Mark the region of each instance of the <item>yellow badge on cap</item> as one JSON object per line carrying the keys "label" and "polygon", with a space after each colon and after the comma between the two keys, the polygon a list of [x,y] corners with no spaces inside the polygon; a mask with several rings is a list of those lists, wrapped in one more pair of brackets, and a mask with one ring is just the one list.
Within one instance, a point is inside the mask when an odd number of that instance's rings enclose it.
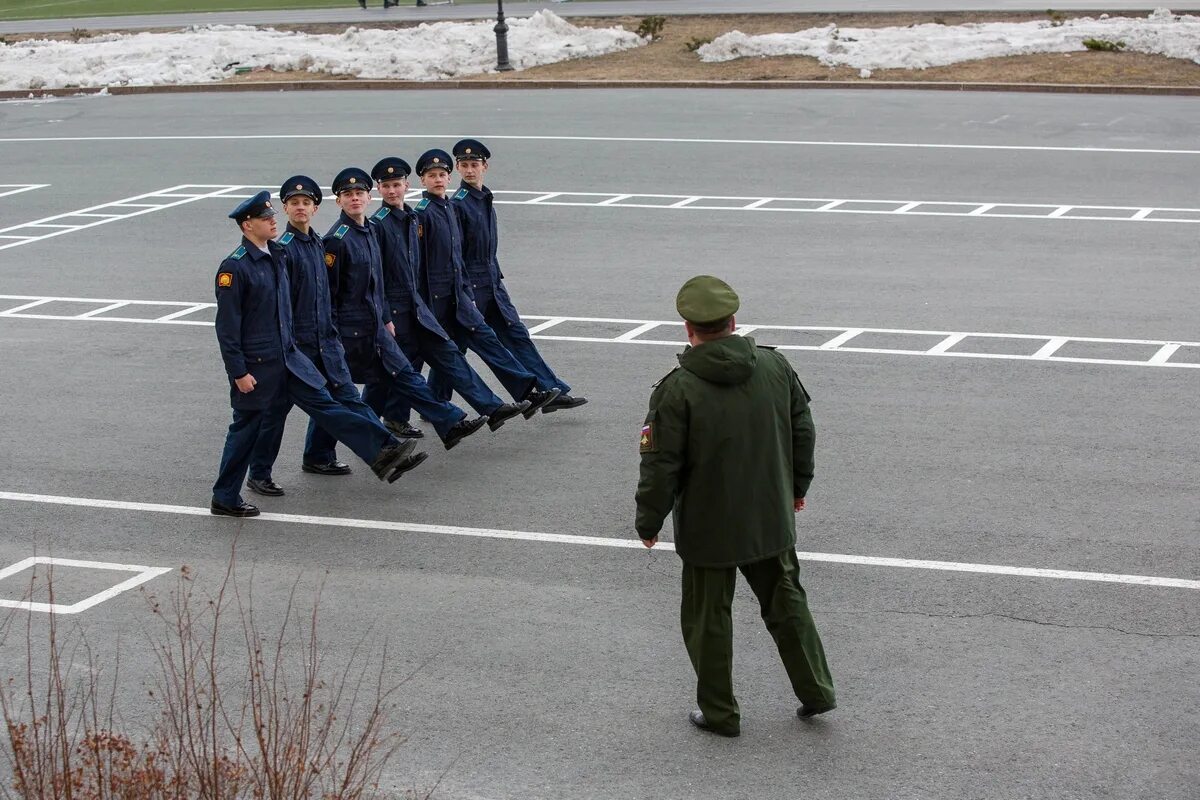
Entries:
{"label": "yellow badge on cap", "polygon": [[230,288],[233,283],[233,273],[222,272],[218,274],[217,281],[218,287],[223,288]]}
{"label": "yellow badge on cap", "polygon": [[468,147],[469,148],[465,148],[465,153],[468,154],[468,155],[472,153],[472,149]]}
{"label": "yellow badge on cap", "polygon": [[326,253],[324,257],[324,261],[326,266],[330,268],[334,266],[336,259],[335,255],[331,253]]}
{"label": "yellow badge on cap", "polygon": [[355,177],[350,177],[348,181],[351,185],[357,182]]}
{"label": "yellow badge on cap", "polygon": [[440,158],[436,156],[432,158],[432,163],[436,163],[434,164],[440,163]]}
{"label": "yellow badge on cap", "polygon": [[390,174],[394,173],[394,167],[388,167],[387,169],[387,173]]}
{"label": "yellow badge on cap", "polygon": [[303,190],[303,185],[301,184],[297,184],[295,187],[296,190]]}

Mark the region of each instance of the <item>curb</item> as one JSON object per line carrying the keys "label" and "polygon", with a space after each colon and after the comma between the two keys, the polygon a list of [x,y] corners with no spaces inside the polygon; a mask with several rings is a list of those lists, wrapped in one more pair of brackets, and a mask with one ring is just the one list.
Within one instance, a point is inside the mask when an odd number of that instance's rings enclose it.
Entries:
{"label": "curb", "polygon": [[438,90],[625,89],[768,89],[902,90],[1061,93],[1174,96],[1200,96],[1200,86],[985,83],[918,81],[643,81],[504,80],[393,81],[387,80],[340,80],[318,81],[299,80],[237,83],[220,83],[49,89],[40,91],[20,90],[0,91],[0,100],[51,97],[94,96],[106,91],[111,95],[169,94],[208,92],[318,91],[382,90],[387,91]]}

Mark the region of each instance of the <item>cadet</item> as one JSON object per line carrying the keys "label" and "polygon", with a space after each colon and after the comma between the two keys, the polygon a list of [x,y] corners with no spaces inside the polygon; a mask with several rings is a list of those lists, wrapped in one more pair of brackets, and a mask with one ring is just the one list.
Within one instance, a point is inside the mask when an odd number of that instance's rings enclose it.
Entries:
{"label": "cadet", "polygon": [[369,420],[345,408],[328,394],[324,377],[296,345],[293,330],[289,286],[282,246],[273,241],[277,228],[269,193],[264,191],[238,205],[228,216],[238,224],[243,234],[241,245],[222,262],[216,277],[216,334],[230,385],[233,414],[210,507],[212,514],[240,517],[256,516],[260,511],[241,497],[240,490],[267,410],[285,401],[293,402],[349,446],[382,479],[393,481],[426,459],[426,453],[412,454],[413,443],[396,441],[378,421]]}
{"label": "cadet", "polygon": [[[418,289],[419,245],[417,216],[404,201],[411,169],[406,161],[395,157],[386,157],[372,168],[372,176],[377,182],[384,203],[371,219],[379,238],[385,297],[394,328],[396,342],[418,372],[427,361],[475,409],[485,415],[503,406],[503,402],[478,375],[430,311]],[[371,386],[365,400],[385,419],[385,425],[398,436],[421,437],[423,433],[409,422],[409,408],[402,395],[384,392],[386,386]],[[491,423],[494,431],[501,423]]]}
{"label": "cadet", "polygon": [[[355,381],[367,384],[366,392],[373,393],[377,384],[386,385],[385,391],[400,395],[433,423],[447,450],[481,427],[487,419],[479,418],[468,420],[465,412],[448,402],[436,400],[422,376],[411,365],[394,341],[394,327],[383,298],[379,243],[364,210],[370,201],[371,179],[363,170],[351,166],[334,177],[333,188],[341,213],[323,241],[335,324],[340,334],[350,371]],[[505,420],[520,413],[521,408],[499,406],[492,421],[498,427]],[[319,447],[322,436],[319,431],[313,447]]]}
{"label": "cadet", "polygon": [[[423,199],[416,205],[421,243],[421,290],[438,323],[450,334],[464,353],[468,346],[487,364],[515,400],[530,402],[525,414],[527,419],[558,396],[560,390],[548,384],[540,388],[538,378],[512,356],[477,310],[466,285],[462,259],[462,235],[457,216],[446,195],[452,163],[449,155],[440,149],[426,151],[418,160],[416,168],[424,188]],[[438,397],[449,398],[451,387],[448,376],[439,376],[435,368],[429,377]]]}
{"label": "cadet", "polygon": [[661,380],[652,394],[640,438],[641,468],[637,495],[636,531],[647,548],[653,547],[666,514],[673,513],[675,549],[683,562],[681,620],[684,642],[697,676],[698,709],[688,716],[694,726],[725,736],[739,736],[740,716],[732,685],[732,605],[737,571],[741,571],[759,601],[764,621],[775,642],[800,705],[796,712],[803,719],[835,709],[834,689],[821,643],[800,584],[793,513],[802,510],[813,473],[815,433],[806,392],[787,359],[770,348],[757,347],[751,338],[734,335],[738,297],[726,283],[710,276],[697,276],[684,283],[675,302],[685,324],[690,346],[679,357],[680,366]]}
{"label": "cadet", "polygon": [[465,276],[469,290],[480,313],[504,346],[524,367],[538,377],[540,386],[558,388],[561,394],[541,408],[543,413],[578,407],[588,402],[586,398],[569,395],[570,386],[559,378],[540,355],[506,289],[497,259],[498,239],[497,222],[492,192],[483,182],[491,155],[485,144],[473,139],[463,139],[454,145],[453,153],[462,181],[452,200],[462,229]]}

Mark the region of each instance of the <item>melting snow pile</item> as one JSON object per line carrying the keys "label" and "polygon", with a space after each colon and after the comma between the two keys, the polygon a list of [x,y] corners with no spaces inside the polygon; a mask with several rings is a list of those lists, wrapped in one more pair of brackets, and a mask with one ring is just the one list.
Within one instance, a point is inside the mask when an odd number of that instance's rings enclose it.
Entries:
{"label": "melting snow pile", "polygon": [[1144,19],[1120,17],[1080,18],[1057,23],[1045,20],[1021,23],[978,23],[950,26],[926,24],[909,27],[869,28],[839,28],[835,25],[785,34],[747,35],[734,30],[697,49],[702,61],[717,62],[752,56],[811,56],[828,66],[847,66],[864,70],[903,68],[918,69],[980,59],[1029,54],[1086,51],[1085,38],[1124,44],[1124,49],[1200,62],[1200,16],[1177,16],[1161,7]]}
{"label": "melting snow pile", "polygon": [[[425,80],[448,79],[494,71],[496,60],[494,21],[466,23],[443,22],[391,30],[351,28],[341,34],[304,34],[241,26],[201,26],[170,33],[107,34],[74,42],[35,40],[0,46],[0,89],[15,90],[121,85],[150,85],[213,82],[231,76],[237,67],[268,68],[280,71],[297,70],[372,79]],[[648,41],[620,27],[599,29],[574,26],[549,11],[539,11],[530,17],[509,20],[509,59],[516,69],[615,52],[641,46]]]}

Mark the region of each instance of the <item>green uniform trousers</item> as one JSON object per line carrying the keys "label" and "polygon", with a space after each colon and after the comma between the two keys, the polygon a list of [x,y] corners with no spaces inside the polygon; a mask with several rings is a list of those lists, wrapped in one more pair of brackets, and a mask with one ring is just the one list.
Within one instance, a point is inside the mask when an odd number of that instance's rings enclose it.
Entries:
{"label": "green uniform trousers", "polygon": [[796,696],[802,704],[813,707],[828,707],[835,703],[834,687],[819,636],[808,608],[806,594],[798,579],[799,565],[795,551],[790,549],[779,555],[735,568],[702,568],[683,563],[681,624],[684,642],[698,679],[697,698],[699,708],[712,727],[723,732],[737,732],[740,728],[740,714],[732,684],[732,608],[737,570],[741,571],[760,603],[762,617],[775,642]]}

